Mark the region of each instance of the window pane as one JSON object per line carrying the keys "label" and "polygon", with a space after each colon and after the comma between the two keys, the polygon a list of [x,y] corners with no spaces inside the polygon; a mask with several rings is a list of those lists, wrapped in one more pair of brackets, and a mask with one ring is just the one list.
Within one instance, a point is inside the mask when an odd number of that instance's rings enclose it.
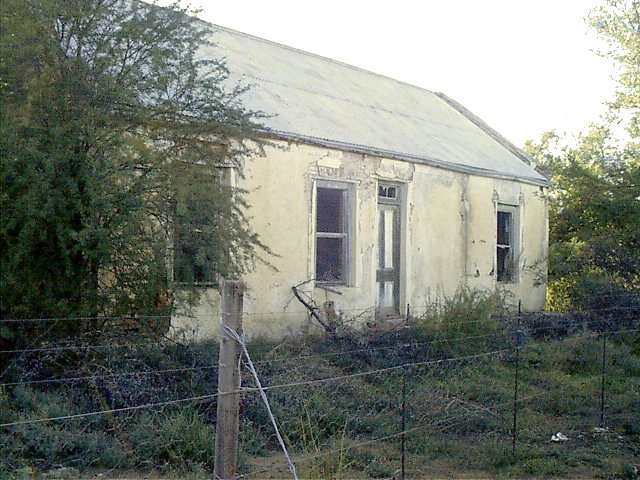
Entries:
{"label": "window pane", "polygon": [[317,232],[328,233],[345,233],[345,223],[344,219],[345,209],[345,196],[346,190],[342,189],[324,188],[317,188]]}
{"label": "window pane", "polygon": [[512,216],[511,212],[503,212],[499,211],[497,218],[497,243],[500,245],[511,245]]}
{"label": "window pane", "polygon": [[216,279],[216,266],[215,251],[212,247],[215,243],[216,221],[215,214],[217,210],[213,209],[207,200],[207,196],[202,194],[202,190],[216,188],[215,177],[209,176],[197,176],[197,170],[184,175],[177,187],[175,211],[174,212],[174,280],[180,283],[213,283]]}
{"label": "window pane", "polygon": [[317,238],[316,253],[316,279],[323,282],[340,283],[344,282],[344,253],[345,239],[341,238]]}
{"label": "window pane", "polygon": [[208,251],[207,237],[201,230],[192,228],[192,224],[180,225],[175,234],[174,271],[174,279],[178,282],[184,283],[203,282],[214,282],[216,277],[215,262]]}
{"label": "window pane", "polygon": [[512,281],[512,264],[511,249],[508,247],[497,247],[497,281]]}
{"label": "window pane", "polygon": [[378,193],[379,197],[383,198],[396,199],[397,193],[396,187],[392,186],[386,186],[380,185],[378,191]]}

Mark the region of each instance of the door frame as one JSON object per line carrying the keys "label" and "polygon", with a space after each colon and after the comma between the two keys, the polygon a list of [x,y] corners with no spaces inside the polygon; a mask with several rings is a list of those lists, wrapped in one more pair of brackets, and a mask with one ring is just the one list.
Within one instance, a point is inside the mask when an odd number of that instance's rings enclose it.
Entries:
{"label": "door frame", "polygon": [[[394,182],[381,181],[377,181],[376,192],[376,245],[375,272],[375,292],[376,318],[396,318],[401,316],[401,301],[404,284],[403,279],[402,256],[404,236],[403,231],[403,204],[402,185]],[[383,269],[383,251],[382,247],[385,242],[381,211],[394,211],[394,216],[392,229],[393,233],[392,246],[392,269]],[[381,281],[393,281],[393,306],[380,307]]]}

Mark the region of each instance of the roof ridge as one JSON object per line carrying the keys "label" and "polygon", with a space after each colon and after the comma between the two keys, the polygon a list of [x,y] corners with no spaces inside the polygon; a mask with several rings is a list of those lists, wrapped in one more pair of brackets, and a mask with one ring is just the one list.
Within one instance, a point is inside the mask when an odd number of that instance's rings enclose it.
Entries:
{"label": "roof ridge", "polygon": [[[229,54],[237,63],[237,73],[250,83],[259,86],[258,93],[251,100],[262,110],[275,115],[267,128],[275,137],[333,148],[338,148],[408,161],[418,161],[450,170],[507,179],[520,179],[533,184],[547,185],[549,181],[532,167],[536,163],[521,150],[467,109],[444,94],[324,56],[202,20],[196,19],[207,32],[211,46],[220,46],[222,55]],[[340,83],[333,90],[331,77],[321,76],[318,82],[290,84],[290,79],[308,74],[310,70],[323,70],[339,76]],[[349,103],[368,110],[356,111],[363,116],[357,127],[340,126],[330,120],[331,115],[353,115],[354,109]],[[398,123],[404,130],[400,138],[389,133],[382,122],[391,120],[378,114],[382,112],[407,119]],[[360,82],[381,95],[381,101],[374,101],[360,89],[350,87],[355,82]],[[413,108],[416,102],[432,108],[423,112]],[[274,61],[283,63],[279,68],[266,66]],[[317,120],[313,113],[317,110],[324,112]],[[286,96],[295,89],[305,93]],[[293,99],[290,105],[281,95]],[[280,113],[286,113],[287,117],[279,117]],[[431,139],[425,140],[425,133]],[[266,69],[266,79],[262,72]]]}
{"label": "roof ridge", "polygon": [[437,92],[428,89],[390,76],[372,71],[365,68],[354,65],[322,55],[304,50],[288,45],[234,29],[198,19],[209,26],[231,34],[237,35],[249,38],[260,42],[269,44],[307,56],[315,58],[358,71],[374,76],[395,82],[437,95]]}
{"label": "roof ridge", "polygon": [[513,154],[523,162],[535,170],[537,163],[534,158],[529,155],[516,145],[490,126],[483,120],[454,99],[441,92],[435,92],[436,95],[470,121],[483,131],[498,143]]}

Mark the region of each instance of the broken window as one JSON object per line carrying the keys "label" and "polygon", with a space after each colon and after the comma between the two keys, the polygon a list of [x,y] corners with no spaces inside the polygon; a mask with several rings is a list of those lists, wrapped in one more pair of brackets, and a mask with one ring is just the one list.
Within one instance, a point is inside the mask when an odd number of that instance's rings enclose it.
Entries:
{"label": "broken window", "polygon": [[378,190],[378,195],[379,199],[383,199],[396,200],[397,198],[397,186],[379,185]]}
{"label": "broken window", "polygon": [[347,285],[348,281],[349,225],[349,185],[336,182],[322,182],[317,183],[316,200],[316,280],[323,283]]}
{"label": "broken window", "polygon": [[511,282],[515,281],[515,252],[516,230],[515,226],[516,212],[514,207],[499,206],[497,214],[497,276],[497,281],[507,282]]}
{"label": "broken window", "polygon": [[[199,165],[190,165],[176,178],[174,203],[173,258],[173,278],[177,283],[207,286],[218,284],[219,268],[224,253],[216,247],[225,216],[223,199],[232,195],[227,185],[230,169],[224,168],[212,170]],[[219,202],[218,206],[212,204],[210,193],[215,190]]]}

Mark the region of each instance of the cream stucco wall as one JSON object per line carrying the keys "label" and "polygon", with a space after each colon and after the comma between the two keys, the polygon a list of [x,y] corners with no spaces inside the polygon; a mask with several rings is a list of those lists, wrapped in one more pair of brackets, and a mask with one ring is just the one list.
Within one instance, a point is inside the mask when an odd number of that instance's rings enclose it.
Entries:
{"label": "cream stucco wall", "polygon": [[[260,265],[244,279],[247,286],[244,302],[244,329],[247,334],[277,336],[307,332],[315,327],[308,322],[305,308],[293,298],[292,287],[315,277],[315,222],[314,181],[325,179],[349,183],[353,193],[351,214],[350,279],[348,286],[336,287],[340,295],[307,284],[304,288],[320,304],[330,299],[349,317],[367,310],[372,316],[376,302],[377,228],[377,186],[379,181],[397,183],[402,194],[400,303],[419,310],[439,295],[452,295],[461,284],[484,289],[496,289],[496,211],[499,204],[516,206],[518,220],[516,281],[512,283],[499,282],[499,286],[508,290],[514,303],[521,299],[525,310],[540,310],[544,308],[545,286],[541,280],[546,272],[547,238],[547,204],[545,188],[520,182],[470,175],[419,164],[293,143],[282,143],[268,149],[266,156],[247,163],[244,179],[238,179],[238,185],[248,191],[249,215],[254,229],[276,255],[266,259],[272,266]],[[217,292],[207,292],[193,319],[179,318],[173,324],[201,338],[217,333]]]}

